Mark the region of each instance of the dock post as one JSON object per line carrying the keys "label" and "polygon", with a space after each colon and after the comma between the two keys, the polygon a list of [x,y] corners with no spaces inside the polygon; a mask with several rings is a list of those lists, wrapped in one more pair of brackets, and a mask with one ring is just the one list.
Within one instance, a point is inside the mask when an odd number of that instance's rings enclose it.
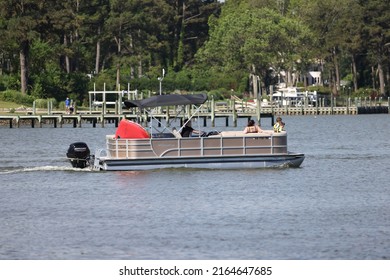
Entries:
{"label": "dock post", "polygon": [[34,128],[35,126],[35,120],[33,117],[31,120],[31,127]]}
{"label": "dock post", "polygon": [[16,125],[18,129],[20,126],[20,118],[18,115],[16,118]]}
{"label": "dock post", "polygon": [[117,94],[119,95],[118,98],[118,110],[117,114],[119,115],[122,114],[122,94],[121,92]]}
{"label": "dock post", "polygon": [[334,113],[334,108],[333,110],[334,104],[334,100],[333,95],[332,93],[331,100],[331,115],[335,114]]}
{"label": "dock post", "polygon": [[148,127],[148,118],[146,113],[143,113],[142,116],[142,122],[144,127]]}
{"label": "dock post", "polygon": [[54,127],[55,128],[57,128],[57,118],[55,118],[53,119]]}
{"label": "dock post", "polygon": [[13,126],[13,119],[8,120],[10,121],[10,123],[9,127],[12,128]]}
{"label": "dock post", "polygon": [[207,116],[205,117],[203,117],[203,126],[206,127],[207,127]]}
{"label": "dock post", "polygon": [[214,127],[215,127],[215,103],[214,98],[212,95],[211,106],[211,126]]}
{"label": "dock post", "polygon": [[192,114],[192,105],[186,105],[185,108],[186,118],[189,119],[190,119],[190,118]]}
{"label": "dock post", "polygon": [[50,115],[52,114],[52,100],[47,100],[47,114]]}
{"label": "dock post", "polygon": [[286,103],[284,107],[285,109],[285,114],[288,115],[289,114],[287,100]]}
{"label": "dock post", "polygon": [[167,106],[166,113],[166,118],[165,116],[166,124],[169,124],[170,113],[169,110],[170,110],[169,106]]}
{"label": "dock post", "polygon": [[259,98],[257,96],[256,102],[257,100],[256,105],[256,118],[259,125],[261,122],[261,102]]}
{"label": "dock post", "polygon": [[[236,109],[235,104],[235,100],[232,100],[232,104],[233,116],[233,123],[234,127],[237,127],[237,120],[238,118]],[[228,126],[228,123],[227,124]]]}

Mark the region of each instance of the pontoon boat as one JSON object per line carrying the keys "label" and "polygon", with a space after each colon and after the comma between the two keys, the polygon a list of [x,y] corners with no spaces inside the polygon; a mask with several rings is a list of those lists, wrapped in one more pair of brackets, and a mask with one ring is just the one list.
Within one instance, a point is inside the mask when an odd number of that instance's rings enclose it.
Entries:
{"label": "pontoon boat", "polygon": [[[106,135],[106,148],[97,150],[94,156],[90,156],[88,146],[81,141],[70,145],[67,156],[74,167],[82,168],[89,167],[95,170],[111,170],[115,171],[128,170],[145,170],[165,168],[194,168],[217,169],[238,169],[280,167],[299,167],[304,159],[304,154],[287,152],[287,131],[277,133],[272,130],[267,130],[260,133],[250,133],[246,134],[240,131],[230,131],[214,132],[193,137],[182,137],[180,132],[186,124],[181,117],[182,126],[177,130],[168,125],[162,129],[154,128],[152,124],[149,131],[136,122],[125,119],[121,120],[115,135]],[[173,95],[160,95],[141,100],[125,101],[125,105],[129,108],[137,107],[141,113],[147,112],[150,117],[151,123],[158,123],[160,128],[161,123],[158,119],[153,117],[154,111],[157,107],[173,106],[184,107],[188,105],[197,108],[189,119],[196,115],[207,100],[207,95],[203,94],[187,95]]]}

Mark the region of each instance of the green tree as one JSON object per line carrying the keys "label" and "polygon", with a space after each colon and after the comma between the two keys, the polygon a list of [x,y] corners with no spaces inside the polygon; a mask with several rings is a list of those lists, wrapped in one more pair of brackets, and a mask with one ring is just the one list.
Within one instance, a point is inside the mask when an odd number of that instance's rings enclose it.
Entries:
{"label": "green tree", "polygon": [[[341,25],[342,26],[341,31],[343,35],[344,41],[341,47],[344,51],[346,55],[349,59],[351,67],[352,81],[353,88],[355,92],[358,90],[358,75],[357,62],[359,58],[364,52],[365,46],[362,35],[362,31],[364,27],[363,16],[363,10],[361,6],[355,1],[349,1],[349,8],[345,16],[342,20]],[[346,72],[349,73],[349,71]]]}
{"label": "green tree", "polygon": [[43,32],[46,28],[48,23],[46,17],[41,16],[46,14],[45,0],[0,0],[0,16],[2,19],[2,28],[0,32],[2,39],[7,41],[10,48],[18,52],[19,56],[19,63],[21,86],[21,91],[23,94],[27,93],[29,77],[29,59],[31,42],[36,38],[39,38],[41,32]]}
{"label": "green tree", "polygon": [[363,37],[367,44],[368,50],[368,54],[373,66],[377,68],[379,83],[379,90],[381,95],[385,95],[385,70],[389,71],[389,58],[388,60],[390,37],[390,0],[368,0],[366,1],[358,1],[364,10],[364,15]]}
{"label": "green tree", "polygon": [[[83,18],[83,24],[81,27],[81,35],[84,39],[85,44],[89,50],[84,54],[86,55],[87,67],[86,71],[90,74],[98,74],[103,66],[101,61],[102,55],[109,55],[107,44],[111,38],[111,34],[105,33],[105,25],[110,12],[110,4],[109,0],[91,0],[82,2],[79,10],[82,18]],[[94,65],[90,65],[92,61],[94,61]]]}
{"label": "green tree", "polygon": [[170,48],[172,51],[173,57],[171,58],[172,64],[176,70],[180,70],[184,66],[191,63],[197,51],[204,43],[208,37],[208,21],[211,15],[219,17],[221,4],[215,0],[206,0],[202,1],[196,0],[176,0],[174,1],[169,1],[176,12],[173,24],[168,27],[172,30],[173,37]]}
{"label": "green tree", "polygon": [[[348,8],[345,1],[332,0],[324,1],[313,0],[311,1],[296,1],[295,4],[299,5],[299,12],[305,22],[310,28],[315,39],[316,44],[313,45],[313,49],[317,51],[313,54],[319,61],[324,61],[329,71],[329,81],[333,89],[333,93],[337,94],[340,86],[340,75],[339,64],[341,53],[341,46],[343,42],[343,36],[341,32],[341,21],[344,17]],[[312,19],[314,15],[315,20]]]}
{"label": "green tree", "polygon": [[239,1],[230,1],[222,8],[222,14],[219,20],[214,20],[210,21],[210,37],[202,51],[197,54],[198,61],[203,65],[209,65],[215,72],[222,72],[228,75],[237,71],[249,74],[253,81],[253,92],[256,96],[258,92],[257,86],[257,77],[261,77],[263,90],[267,91],[272,81],[270,78],[270,68],[277,70],[285,67],[292,68],[294,63],[300,58],[300,46],[306,41],[310,39],[308,30],[297,20],[283,16],[278,12],[269,8],[265,8]]}
{"label": "green tree", "polygon": [[110,15],[106,25],[107,30],[112,33],[116,48],[116,53],[114,57],[115,68],[117,72],[116,79],[116,83],[120,84],[121,69],[124,64],[130,65],[132,73],[138,70],[138,76],[143,76],[143,67],[145,63],[152,63],[156,56],[156,50],[164,52],[164,48],[166,47],[164,39],[158,40],[166,34],[166,24],[162,24],[169,13],[169,8],[164,1],[155,1],[149,0],[145,1],[137,0],[133,1],[129,0],[110,0]]}
{"label": "green tree", "polygon": [[[381,94],[388,92],[386,85],[390,84],[389,64],[390,22],[389,0],[328,0],[229,0],[222,3],[216,0],[66,0],[61,2],[53,0],[0,0],[0,89],[10,88],[39,97],[55,97],[59,99],[68,94],[74,94],[79,99],[86,93],[87,73],[97,75],[92,81],[111,81],[113,88],[120,83],[129,82],[146,87],[157,87],[162,68],[167,69],[166,88],[191,90],[216,89],[224,94],[233,90],[249,90],[256,95],[258,91],[259,78],[264,91],[275,82],[276,75],[282,70],[289,73],[288,77],[305,73],[313,62],[320,62],[324,68],[323,77],[329,81],[334,93],[338,93],[342,77],[352,77],[355,91],[361,86],[378,88]],[[294,84],[295,80],[289,79],[289,83]]]}

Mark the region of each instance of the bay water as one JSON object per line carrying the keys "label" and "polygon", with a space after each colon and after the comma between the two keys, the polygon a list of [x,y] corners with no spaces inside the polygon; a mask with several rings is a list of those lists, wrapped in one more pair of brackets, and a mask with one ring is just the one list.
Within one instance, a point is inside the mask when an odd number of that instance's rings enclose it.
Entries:
{"label": "bay water", "polygon": [[[338,259],[390,259],[390,168],[389,115],[358,115],[354,116],[282,116],[288,132],[289,150],[306,154],[305,160],[300,168],[244,170],[213,170],[173,169],[137,172],[96,172],[71,168],[65,154],[70,143],[82,141],[87,143],[91,150],[105,147],[105,134],[115,134],[114,124],[102,128],[85,125],[82,129],[69,126],[54,128],[47,125],[42,128],[0,128],[0,260],[33,259],[134,259],[146,260],[153,259],[273,259],[277,260]],[[203,130],[242,130],[246,121],[241,119],[237,127],[225,127],[225,121],[218,120],[216,127],[202,127]],[[270,120],[263,119],[262,129],[271,129]],[[197,129],[197,122],[193,120],[193,126]]]}

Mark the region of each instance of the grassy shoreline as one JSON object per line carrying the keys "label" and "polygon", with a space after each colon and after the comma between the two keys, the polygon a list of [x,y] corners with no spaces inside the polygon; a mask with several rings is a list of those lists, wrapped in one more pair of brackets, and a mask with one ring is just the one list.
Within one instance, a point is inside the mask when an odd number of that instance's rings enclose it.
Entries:
{"label": "grassy shoreline", "polygon": [[0,101],[0,110],[2,111],[8,109],[17,109],[15,108],[25,107],[25,106],[18,104],[14,102],[2,101]]}

